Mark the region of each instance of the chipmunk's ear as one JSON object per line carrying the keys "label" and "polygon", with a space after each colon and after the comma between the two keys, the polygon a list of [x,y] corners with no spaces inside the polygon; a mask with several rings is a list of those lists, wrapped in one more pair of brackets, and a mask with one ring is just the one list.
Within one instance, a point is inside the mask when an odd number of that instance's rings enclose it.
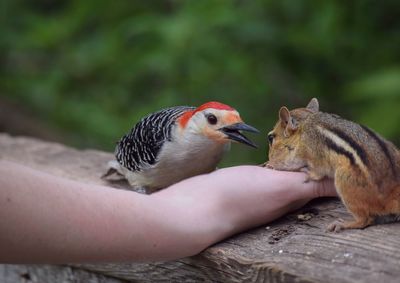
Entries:
{"label": "chipmunk's ear", "polygon": [[306,109],[310,110],[311,112],[315,113],[319,111],[319,103],[317,99],[318,98],[312,98],[311,100],[306,107]]}
{"label": "chipmunk's ear", "polygon": [[298,127],[298,122],[295,118],[291,116],[290,111],[285,107],[281,107],[279,114],[280,122],[283,129],[284,127],[284,135],[285,137],[289,137]]}

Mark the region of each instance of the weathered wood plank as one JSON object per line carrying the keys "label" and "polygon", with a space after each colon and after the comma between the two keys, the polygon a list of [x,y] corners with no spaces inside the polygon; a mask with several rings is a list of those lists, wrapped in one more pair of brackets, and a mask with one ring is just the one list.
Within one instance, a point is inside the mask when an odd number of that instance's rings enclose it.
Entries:
{"label": "weathered wood plank", "polygon": [[[301,211],[294,213],[266,226],[251,230],[226,240],[208,249],[195,257],[169,262],[130,264],[93,264],[75,265],[80,268],[127,280],[136,280],[142,282],[240,282],[245,281],[256,282],[398,282],[400,277],[400,223],[374,226],[363,230],[346,231],[338,234],[324,232],[326,225],[337,218],[350,217],[338,200],[328,199],[313,202]],[[99,177],[105,170],[106,161],[112,158],[111,154],[92,150],[80,151],[57,144],[24,138],[13,138],[7,135],[0,135],[0,157],[19,162],[55,174],[87,182],[106,184]]]}
{"label": "weathered wood plank", "polygon": [[98,274],[78,269],[65,266],[37,265],[0,265],[0,282],[5,283],[55,283],[59,282],[66,283],[120,283],[127,282],[121,280],[108,277]]}

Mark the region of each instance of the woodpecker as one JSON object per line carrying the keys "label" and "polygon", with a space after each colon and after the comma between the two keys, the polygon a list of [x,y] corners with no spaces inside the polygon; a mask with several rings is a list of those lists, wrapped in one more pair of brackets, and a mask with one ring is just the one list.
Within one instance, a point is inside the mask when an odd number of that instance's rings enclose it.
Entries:
{"label": "woodpecker", "polygon": [[198,107],[178,106],[167,108],[151,114],[143,118],[125,135],[117,143],[115,154],[116,159],[108,163],[109,171],[102,177],[106,177],[114,173],[124,176],[132,187],[137,190],[144,190],[151,193],[189,177],[210,172],[214,170],[226,151],[230,148],[231,141],[242,143],[252,147],[258,147],[240,132],[245,131],[259,133],[257,129],[243,122],[238,112],[230,106],[217,102],[208,102]]}

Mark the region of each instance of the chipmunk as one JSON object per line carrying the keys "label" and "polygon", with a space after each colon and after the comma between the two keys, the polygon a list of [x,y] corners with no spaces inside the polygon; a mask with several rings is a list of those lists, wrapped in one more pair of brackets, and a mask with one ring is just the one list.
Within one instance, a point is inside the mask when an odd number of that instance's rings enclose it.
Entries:
{"label": "chipmunk", "polygon": [[279,170],[307,172],[307,180],[320,180],[326,177],[333,178],[338,195],[350,213],[354,216],[354,220],[342,222],[336,221],[327,226],[328,231],[338,232],[344,229],[351,229],[364,228],[372,224],[385,223],[400,220],[400,153],[393,143],[386,140],[369,128],[344,119],[337,115],[319,112],[319,104],[317,99],[313,98],[305,108],[299,108],[289,111],[286,107],[282,107],[279,112],[279,120],[272,131],[268,135],[268,140],[270,145],[268,167]]}

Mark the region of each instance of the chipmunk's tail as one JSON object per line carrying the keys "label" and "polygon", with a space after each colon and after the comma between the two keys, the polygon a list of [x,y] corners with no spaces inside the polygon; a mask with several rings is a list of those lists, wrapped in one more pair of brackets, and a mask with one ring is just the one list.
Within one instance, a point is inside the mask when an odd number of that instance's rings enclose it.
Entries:
{"label": "chipmunk's tail", "polygon": [[400,221],[400,213],[398,214],[394,214],[384,215],[376,216],[374,220],[374,224],[384,224],[396,222]]}

